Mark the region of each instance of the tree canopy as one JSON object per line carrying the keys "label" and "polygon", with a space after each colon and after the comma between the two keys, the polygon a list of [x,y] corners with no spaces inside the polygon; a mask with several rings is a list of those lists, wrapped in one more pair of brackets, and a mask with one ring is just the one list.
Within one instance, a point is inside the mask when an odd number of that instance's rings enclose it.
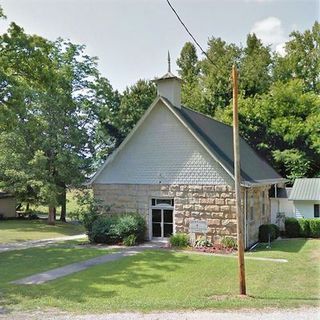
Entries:
{"label": "tree canopy", "polygon": [[207,54],[210,60],[206,57],[198,60],[195,47],[189,43],[185,44],[177,61],[180,75],[184,81],[182,88],[182,102],[187,106],[231,125],[231,101],[232,95],[230,74],[232,64],[236,63],[239,69],[240,113],[240,132],[249,144],[265,157],[284,176],[292,180],[298,177],[311,177],[320,175],[320,152],[319,148],[320,130],[319,118],[320,114],[319,104],[320,72],[320,28],[319,23],[315,22],[312,28],[303,32],[292,32],[289,41],[285,44],[286,54],[281,56],[266,46],[253,34],[248,34],[245,47],[229,44],[219,38],[211,38],[208,42]]}
{"label": "tree canopy", "polygon": [[[0,188],[13,193],[23,203],[40,203],[48,205],[50,222],[54,220],[55,208],[60,206],[62,221],[66,215],[66,189],[82,185],[101,163],[124,139],[156,97],[156,89],[153,81],[139,80],[121,93],[113,89],[108,79],[102,76],[97,69],[97,58],[88,56],[83,45],[78,45],[62,39],[51,41],[36,35],[29,35],[17,24],[11,23],[7,31],[0,38]],[[215,37],[209,38],[206,57],[199,59],[195,46],[189,42],[185,44],[177,61],[179,75],[182,79],[182,102],[187,106],[229,124],[232,120],[231,107],[232,90],[230,77],[232,64],[237,63],[240,72],[239,87],[240,91],[239,110],[241,135],[284,176],[292,180],[301,176],[311,177],[320,175],[320,26],[316,21],[312,28],[303,32],[293,32],[285,46],[286,54],[281,56],[274,52],[253,34],[249,34],[245,46],[238,46]],[[0,5],[0,19],[6,18]]]}

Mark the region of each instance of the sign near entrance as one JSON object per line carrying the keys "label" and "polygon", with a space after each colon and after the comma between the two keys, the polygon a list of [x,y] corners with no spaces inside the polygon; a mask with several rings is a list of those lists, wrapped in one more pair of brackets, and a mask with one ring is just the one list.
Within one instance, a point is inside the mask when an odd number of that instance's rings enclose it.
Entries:
{"label": "sign near entrance", "polygon": [[207,233],[208,231],[208,226],[207,221],[203,220],[192,220],[194,221],[190,221],[189,228],[189,232],[192,233]]}

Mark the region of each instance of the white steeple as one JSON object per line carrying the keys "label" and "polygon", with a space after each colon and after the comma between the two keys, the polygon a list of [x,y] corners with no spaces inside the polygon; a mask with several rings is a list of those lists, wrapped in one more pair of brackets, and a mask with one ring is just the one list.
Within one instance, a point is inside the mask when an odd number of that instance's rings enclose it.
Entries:
{"label": "white steeple", "polygon": [[157,87],[157,91],[158,95],[167,99],[170,103],[176,107],[180,108],[181,106],[181,82],[182,80],[178,77],[171,73],[171,67],[170,54],[168,50],[168,72],[160,78],[157,78],[153,81],[156,83]]}

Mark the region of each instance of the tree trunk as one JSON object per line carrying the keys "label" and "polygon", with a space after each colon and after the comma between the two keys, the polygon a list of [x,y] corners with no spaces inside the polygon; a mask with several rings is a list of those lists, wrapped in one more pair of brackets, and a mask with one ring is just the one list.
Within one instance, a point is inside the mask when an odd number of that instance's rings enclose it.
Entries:
{"label": "tree trunk", "polygon": [[54,207],[50,206],[49,205],[48,220],[48,224],[51,225],[55,225],[55,218]]}
{"label": "tree trunk", "polygon": [[66,197],[66,189],[65,187],[61,196],[61,208],[60,221],[65,222],[66,222],[66,202],[67,204]]}
{"label": "tree trunk", "polygon": [[29,201],[26,205],[26,210],[24,211],[29,212],[30,206]]}
{"label": "tree trunk", "polygon": [[56,207],[53,208],[54,216],[54,221],[56,221]]}

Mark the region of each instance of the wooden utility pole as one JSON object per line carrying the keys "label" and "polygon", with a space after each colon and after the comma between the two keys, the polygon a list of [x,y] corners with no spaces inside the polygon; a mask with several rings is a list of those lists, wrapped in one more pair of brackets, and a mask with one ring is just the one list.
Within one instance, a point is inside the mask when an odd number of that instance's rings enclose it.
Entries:
{"label": "wooden utility pole", "polygon": [[239,140],[239,134],[238,111],[238,78],[237,69],[235,65],[233,65],[232,70],[233,92],[233,135],[234,157],[234,167],[235,187],[236,205],[237,227],[237,234],[238,256],[239,277],[240,293],[242,295],[246,295],[245,267],[244,260],[244,247],[243,224],[243,216],[241,208],[241,200],[240,177],[240,163]]}

